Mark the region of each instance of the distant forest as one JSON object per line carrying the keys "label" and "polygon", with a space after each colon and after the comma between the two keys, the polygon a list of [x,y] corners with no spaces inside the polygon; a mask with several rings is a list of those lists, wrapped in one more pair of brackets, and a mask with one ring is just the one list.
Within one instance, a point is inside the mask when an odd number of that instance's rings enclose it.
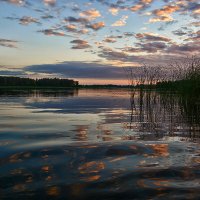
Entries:
{"label": "distant forest", "polygon": [[74,87],[79,85],[78,81],[76,81],[69,79],[63,79],[55,78],[49,79],[51,78],[34,79],[26,78],[16,77],[12,77],[0,76],[0,86],[5,87],[9,86],[15,87],[19,86],[24,87]]}

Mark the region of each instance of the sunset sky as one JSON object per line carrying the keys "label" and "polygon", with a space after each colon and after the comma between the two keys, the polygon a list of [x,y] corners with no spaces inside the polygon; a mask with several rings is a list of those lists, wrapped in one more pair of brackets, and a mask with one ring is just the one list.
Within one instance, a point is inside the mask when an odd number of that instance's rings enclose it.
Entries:
{"label": "sunset sky", "polygon": [[200,53],[200,7],[199,0],[0,0],[0,75],[10,75],[35,78],[44,77],[52,77],[71,78],[77,80],[82,84],[126,84],[127,82],[125,73],[123,67],[137,67],[144,63],[159,64],[165,65],[174,59],[185,56],[196,55]]}

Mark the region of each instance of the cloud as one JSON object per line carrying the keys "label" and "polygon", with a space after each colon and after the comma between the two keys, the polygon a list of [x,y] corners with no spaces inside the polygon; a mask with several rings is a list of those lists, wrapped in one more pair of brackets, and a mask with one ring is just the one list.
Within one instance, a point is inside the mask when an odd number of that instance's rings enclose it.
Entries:
{"label": "cloud", "polygon": [[191,22],[189,25],[191,26],[200,27],[200,22]]}
{"label": "cloud", "polygon": [[[107,48],[100,46],[101,51],[99,53],[98,51],[98,56],[103,58],[107,60],[124,62],[122,63],[130,63],[128,62],[137,63],[150,63],[148,62],[154,63],[158,63],[162,64],[165,62],[170,62],[171,59],[188,55],[198,54],[200,49],[199,39],[197,40],[196,38],[196,40],[192,42],[179,44],[171,43],[172,42],[167,43],[164,41],[155,41],[140,43],[136,43],[136,47],[128,47],[122,48],[122,51],[116,51],[115,49]],[[150,55],[145,55],[147,53]]]}
{"label": "cloud", "polygon": [[129,32],[125,32],[124,35],[126,37],[131,37],[135,35],[135,33]]}
{"label": "cloud", "polygon": [[119,9],[114,7],[110,7],[109,10],[110,13],[115,16],[118,15]]}
{"label": "cloud", "polygon": [[122,18],[111,25],[115,27],[118,26],[125,26],[126,25],[126,21],[128,18],[128,16],[125,16],[125,15],[121,17]]}
{"label": "cloud", "polygon": [[47,5],[54,6],[56,4],[56,0],[43,0],[43,2]]}
{"label": "cloud", "polygon": [[98,23],[91,24],[87,24],[86,27],[92,29],[96,31],[104,27],[105,27],[105,23],[103,22],[96,22]]}
{"label": "cloud", "polygon": [[3,76],[21,76],[28,75],[26,73],[20,70],[21,71],[14,71],[4,70],[0,70],[0,75]]}
{"label": "cloud", "polygon": [[81,25],[86,28],[93,29],[91,30],[97,31],[102,28],[105,27],[105,23],[103,21],[101,22],[93,23],[89,22],[91,21],[83,17],[77,18],[75,17],[71,17],[71,16],[66,18],[65,17],[64,22],[71,23],[77,23]]}
{"label": "cloud", "polygon": [[106,65],[99,64],[95,63],[77,62],[64,62],[66,63],[49,64],[39,65],[35,65],[24,67],[24,72],[40,73],[55,74],[59,74],[65,77],[70,78],[82,78],[103,79],[124,79],[125,77],[125,73],[123,68]]}
{"label": "cloud", "polygon": [[53,29],[47,29],[43,30],[37,31],[40,32],[48,36],[63,36],[61,37],[65,36],[69,36],[70,35],[66,35],[64,32],[55,30]]}
{"label": "cloud", "polygon": [[90,10],[84,11],[79,14],[81,17],[86,17],[90,20],[93,20],[99,17],[101,17],[101,13],[97,10],[96,9],[92,9]]}
{"label": "cloud", "polygon": [[18,41],[14,40],[4,39],[0,38],[0,46],[12,48],[17,48],[17,45]]}
{"label": "cloud", "polygon": [[177,5],[167,5],[165,6],[161,9],[157,9],[153,11],[153,15],[154,14],[157,16],[164,16],[172,13],[180,9],[181,8]]}
{"label": "cloud", "polygon": [[89,22],[89,20],[85,18],[80,17],[82,18],[78,18],[70,16],[64,19],[65,22],[74,23],[88,24]]}
{"label": "cloud", "polygon": [[129,10],[133,11],[134,12],[146,9],[148,6],[149,8],[149,5],[154,1],[152,0],[139,0],[138,3],[130,7]]}
{"label": "cloud", "polygon": [[[147,8],[151,6],[151,4],[154,0],[123,0],[107,1],[109,0],[90,0],[92,1],[96,1],[103,4],[105,6],[109,7],[111,13],[115,14],[116,11],[117,13],[117,9],[120,10],[124,10],[122,11],[127,10],[125,11],[129,10],[134,12],[137,11],[145,10]],[[111,9],[114,8],[113,10]]]}
{"label": "cloud", "polygon": [[32,16],[24,16],[20,18],[16,17],[6,17],[6,19],[11,20],[15,20],[19,21],[19,24],[24,25],[28,25],[32,23],[38,24],[42,24],[39,22],[39,19],[31,17]]}
{"label": "cloud", "polygon": [[198,54],[200,50],[200,43],[198,42],[190,42],[192,43],[187,43],[182,45],[174,44],[169,47],[166,52],[170,54],[171,54],[184,55],[182,54],[189,55]]}
{"label": "cloud", "polygon": [[199,18],[200,14],[200,5],[199,8],[195,9],[192,14],[193,17],[195,18]]}
{"label": "cloud", "polygon": [[156,9],[151,13],[154,15],[156,16],[148,21],[152,23],[161,21],[168,22],[175,20],[171,17],[171,14],[179,10],[181,8],[177,5],[167,5],[162,8],[160,9]]}
{"label": "cloud", "polygon": [[143,64],[143,63],[154,64],[166,64],[167,62],[170,63],[171,59],[179,55],[174,56],[170,56],[169,53],[165,54],[151,54],[147,56],[148,55],[137,55],[142,51],[141,48],[133,48],[132,51],[135,51],[131,53],[137,53],[134,55],[130,55],[128,51],[125,51],[125,49],[122,49],[122,51],[117,51],[113,49],[106,48],[102,48],[102,50],[103,51],[99,52],[98,56],[103,58],[107,60],[108,61],[116,62],[120,62],[127,65],[132,66],[139,66]]}
{"label": "cloud", "polygon": [[[0,0],[0,3],[5,2],[17,5],[24,5],[24,7],[14,7],[5,3],[4,6],[7,10],[2,13],[2,19],[8,13],[11,17],[6,18],[13,20],[23,25],[27,25],[42,24],[38,32],[48,36],[67,36],[73,37],[73,41],[69,44],[65,42],[63,37],[63,45],[67,45],[73,49],[83,49],[91,54],[91,59],[98,57],[104,61],[121,61],[121,63],[132,62],[139,62],[146,56],[152,56],[154,53],[161,56],[170,55],[177,55],[186,53],[190,54],[189,49],[193,52],[197,52],[198,46],[194,43],[199,41],[199,35],[197,31],[199,26],[199,20],[191,17],[199,17],[199,4],[198,0],[163,0],[159,2],[152,0],[87,0],[81,4],[81,1],[74,1],[70,0],[66,2],[53,0],[38,0],[34,1],[28,0]],[[2,47],[17,48],[18,42],[0,41]],[[136,27],[132,27],[133,32],[129,32],[131,27],[124,27],[130,20],[136,20]],[[145,27],[150,30],[158,30],[157,34],[148,32],[141,29],[147,21]],[[189,26],[189,23],[193,29],[185,30],[182,26]],[[151,22],[164,22],[166,23],[148,24],[148,20]],[[163,28],[167,29],[164,36],[161,31]],[[28,32],[33,30],[36,26],[27,29]],[[120,41],[118,48],[116,44],[111,44]],[[8,22],[8,29],[13,24]],[[105,48],[105,46],[110,46],[114,49]],[[109,16],[113,19],[107,19],[106,16]],[[32,16],[26,16],[29,12]],[[124,14],[115,17],[120,13]],[[108,24],[113,26],[109,28]],[[13,8],[16,12],[12,12]],[[168,25],[173,26],[168,28]],[[124,28],[119,28],[121,25]],[[96,47],[92,48],[93,44]],[[6,31],[8,31],[6,24]],[[155,58],[160,59],[159,56]],[[56,39],[53,37],[50,39]],[[50,6],[45,6],[45,4]],[[103,4],[103,6],[98,4]]]}
{"label": "cloud", "polygon": [[[126,53],[122,51],[117,51],[113,49],[109,48],[105,48],[103,47],[101,51],[98,54],[98,56],[104,58],[108,60],[115,61],[123,61],[127,62],[132,60],[131,59],[130,56]],[[136,58],[135,56],[134,58]]]}
{"label": "cloud", "polygon": [[85,34],[89,32],[87,29],[82,29],[78,30],[77,28],[79,28],[75,25],[73,24],[69,24],[63,27],[69,32],[71,32],[79,34]]}
{"label": "cloud", "polygon": [[55,17],[54,16],[49,14],[46,14],[40,17],[43,19],[54,19]]}
{"label": "cloud", "polygon": [[170,42],[171,40],[171,39],[164,36],[152,33],[139,33],[135,35],[136,38],[140,40],[151,41],[157,41]]}
{"label": "cloud", "polygon": [[87,41],[78,39],[76,40],[74,40],[69,43],[75,44],[72,46],[72,49],[86,49],[91,47],[88,43]]}
{"label": "cloud", "polygon": [[[187,41],[194,41],[196,45],[197,44],[199,44],[195,42],[200,42],[200,31],[196,31],[198,32],[192,33],[189,35],[191,36],[184,40]],[[200,51],[200,48],[199,49]]]}
{"label": "cloud", "polygon": [[136,44],[140,47],[141,51],[141,52],[154,53],[158,52],[158,51],[166,49],[167,47],[166,43],[162,42],[149,42],[151,43],[147,43],[141,44],[143,43],[138,43]]}
{"label": "cloud", "polygon": [[194,1],[189,1],[187,5],[187,6],[184,7],[185,11],[189,11],[190,12],[192,17],[199,19],[200,13],[200,6],[199,1],[198,1],[192,0]]}
{"label": "cloud", "polygon": [[143,6],[142,4],[138,4],[136,5],[135,5],[131,7],[130,6],[130,10],[135,12],[136,11],[140,10],[144,7]]}
{"label": "cloud", "polygon": [[188,29],[187,27],[182,27],[176,30],[172,31],[173,34],[179,36],[185,36],[192,33],[192,29]]}
{"label": "cloud", "polygon": [[69,31],[76,32],[77,30],[77,26],[73,24],[68,24],[70,25],[66,25],[65,28]]}
{"label": "cloud", "polygon": [[71,10],[75,12],[77,12],[81,11],[81,8],[76,4],[72,4]]}
{"label": "cloud", "polygon": [[18,5],[24,5],[25,3],[25,1],[23,0],[0,0],[2,1],[13,4]]}
{"label": "cloud", "polygon": [[167,47],[166,43],[162,42],[151,42],[149,43],[136,43],[136,46],[138,47],[127,47],[122,50],[129,53],[155,53],[161,50],[163,50],[167,48]]}
{"label": "cloud", "polygon": [[104,39],[103,42],[110,43],[115,43],[116,41],[116,39],[111,37],[108,37]]}
{"label": "cloud", "polygon": [[35,18],[29,16],[25,16],[21,18],[19,18],[19,19],[20,24],[23,25],[30,25],[28,24],[33,23],[40,24],[39,20]]}
{"label": "cloud", "polygon": [[130,47],[127,47],[123,48],[124,53],[125,52],[132,53],[140,53],[142,50],[140,48]]}
{"label": "cloud", "polygon": [[171,22],[175,20],[170,16],[168,15],[165,16],[161,16],[152,18],[148,21],[151,23],[160,22]]}

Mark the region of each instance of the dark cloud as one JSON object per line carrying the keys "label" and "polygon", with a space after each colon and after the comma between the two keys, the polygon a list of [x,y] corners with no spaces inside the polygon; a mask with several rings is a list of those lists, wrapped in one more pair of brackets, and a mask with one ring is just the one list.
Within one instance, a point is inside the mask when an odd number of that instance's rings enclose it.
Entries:
{"label": "dark cloud", "polygon": [[75,62],[65,62],[65,63],[37,65],[29,66],[25,67],[24,70],[25,72],[40,73],[55,74],[59,74],[65,77],[70,78],[89,78],[94,79],[92,78],[101,79],[124,79],[125,77],[125,73],[123,68],[119,67],[115,67],[107,65],[103,65],[95,63]]}
{"label": "dark cloud", "polygon": [[[98,56],[107,60],[112,61],[119,61],[125,64],[126,63],[133,63],[138,65],[145,62],[148,63],[153,61],[154,63],[159,61],[159,58],[162,58],[158,56],[152,57],[150,55],[146,56],[133,55],[127,54],[129,53],[123,50],[122,51],[118,51],[114,49],[109,48],[101,47],[101,51],[98,52]],[[137,50],[134,52],[141,52],[141,49],[134,48]]]}
{"label": "dark cloud", "polygon": [[[49,36],[63,36],[61,37],[66,36],[70,36],[68,35],[67,35],[63,32],[52,29],[47,29],[43,30],[37,31]],[[72,37],[71,35],[70,37]]]}
{"label": "dark cloud", "polygon": [[55,17],[55,16],[48,14],[41,16],[42,19],[54,19]]}
{"label": "dark cloud", "polygon": [[[187,41],[192,41],[196,43],[194,44],[199,44],[195,42],[199,42],[200,44],[200,31],[196,31],[198,32],[192,33],[189,35],[191,36],[184,40]],[[200,48],[199,47],[199,49],[200,49]]]}
{"label": "dark cloud", "polygon": [[152,42],[150,43],[143,43],[145,44],[140,43],[136,44],[140,47],[141,51],[141,52],[154,53],[160,51],[158,50],[163,50],[167,48],[167,45],[163,42]]}
{"label": "dark cloud", "polygon": [[199,18],[200,14],[200,3],[198,2],[189,2],[187,7],[185,7],[185,11],[186,10],[191,12],[191,16],[195,18]]}
{"label": "dark cloud", "polygon": [[140,60],[141,61],[138,56],[132,56],[131,54],[131,56],[126,53],[122,51],[118,51],[108,48],[101,48],[101,50],[98,54],[98,56],[104,58],[108,60],[115,61],[130,62],[136,62]]}
{"label": "dark cloud", "polygon": [[23,16],[25,17],[19,18],[19,23],[23,25],[28,25],[32,23],[41,24],[38,19],[28,16]]}
{"label": "dark cloud", "polygon": [[163,36],[151,33],[139,33],[135,35],[136,38],[140,40],[151,41],[157,41],[170,42],[171,40],[170,38]]}
{"label": "dark cloud", "polygon": [[189,43],[188,43],[180,45],[176,44],[172,44],[166,51],[166,53],[172,54],[183,55],[183,54],[187,55],[198,54],[200,50],[200,43],[198,42],[191,42]]}
{"label": "dark cloud", "polygon": [[88,43],[87,41],[78,39],[76,40],[74,40],[69,43],[75,44],[72,46],[72,49],[86,49],[91,47]]}
{"label": "dark cloud", "polygon": [[166,43],[162,42],[152,42],[150,43],[136,43],[137,48],[132,47],[128,47],[123,50],[130,53],[155,53],[161,50],[163,50],[167,48],[167,47]]}
{"label": "dark cloud", "polygon": [[98,23],[88,24],[87,23],[86,27],[92,29],[96,31],[104,27],[105,27],[105,23],[103,22],[96,22]]}
{"label": "dark cloud", "polygon": [[14,40],[4,39],[0,38],[0,46],[12,48],[17,48],[17,45],[18,41]]}
{"label": "dark cloud", "polygon": [[27,75],[25,72],[21,71],[14,71],[4,70],[0,70],[0,75],[3,76],[23,76]]}
{"label": "dark cloud", "polygon": [[181,29],[176,30],[172,31],[173,34],[179,36],[183,36],[188,34],[189,33]]}
{"label": "dark cloud", "polygon": [[[133,0],[135,1],[131,0],[116,0],[112,1],[104,0],[94,0],[108,7],[109,9],[113,9],[114,8],[118,10],[129,10],[133,12],[139,12],[143,11],[148,8],[150,7],[154,0]],[[90,0],[92,1],[90,2],[94,1],[93,0]]]}
{"label": "dark cloud", "polygon": [[165,30],[168,26],[178,23],[178,20],[172,20],[174,21],[170,21],[163,23],[162,24],[158,29],[160,31],[161,31]]}
{"label": "dark cloud", "polygon": [[195,21],[197,22],[191,22],[189,25],[189,26],[200,27],[200,21]]}
{"label": "dark cloud", "polygon": [[108,38],[119,39],[123,38],[123,35],[112,35],[108,36]]}
{"label": "dark cloud", "polygon": [[70,16],[64,19],[65,22],[74,23],[88,24],[89,22],[89,20],[85,18],[82,17],[78,18]]}
{"label": "dark cloud", "polygon": [[41,23],[39,20],[39,19],[31,17],[32,16],[24,16],[20,18],[18,17],[6,17],[6,19],[12,20],[16,20],[20,23],[18,24],[24,25],[28,25],[32,23],[38,24],[42,24]]}
{"label": "dark cloud", "polygon": [[135,33],[129,32],[125,32],[124,35],[126,37],[130,37],[135,36]]}
{"label": "dark cloud", "polygon": [[[136,47],[127,47],[123,49],[121,50],[123,51],[117,51],[113,49],[109,48],[101,47],[101,51],[99,53],[98,51],[98,56],[108,60],[115,61],[120,61],[126,63],[126,62],[139,63],[150,63],[158,63],[162,64],[166,62],[171,62],[169,61],[173,58],[189,55],[198,54],[200,49],[200,47],[199,42],[192,42],[181,44],[170,43],[160,42],[150,42],[148,43],[136,43]],[[143,55],[139,56],[138,53],[151,53],[147,56]],[[134,53],[132,54],[129,53]]]}

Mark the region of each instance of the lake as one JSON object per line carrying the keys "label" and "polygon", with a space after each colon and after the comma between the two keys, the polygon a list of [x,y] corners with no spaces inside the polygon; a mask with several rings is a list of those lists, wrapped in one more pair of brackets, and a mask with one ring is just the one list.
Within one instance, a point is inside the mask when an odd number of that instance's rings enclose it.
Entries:
{"label": "lake", "polygon": [[186,95],[170,92],[166,92],[120,89],[80,89],[78,90],[61,90],[53,91],[49,90],[37,91],[13,91],[0,93],[0,199],[10,200],[16,199],[120,199],[200,199],[200,115],[200,100],[198,95]]}

